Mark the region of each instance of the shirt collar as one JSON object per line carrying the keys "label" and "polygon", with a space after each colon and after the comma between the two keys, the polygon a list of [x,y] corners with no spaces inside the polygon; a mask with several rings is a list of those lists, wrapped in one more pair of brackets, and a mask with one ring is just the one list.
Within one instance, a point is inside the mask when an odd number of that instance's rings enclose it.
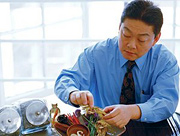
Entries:
{"label": "shirt collar", "polygon": [[147,57],[147,54],[149,53],[147,53],[145,54],[141,57],[136,60],[135,60],[137,65],[140,70],[141,70],[144,64]]}
{"label": "shirt collar", "polygon": [[121,51],[119,49],[120,55],[120,67],[123,67],[124,65],[128,60],[123,57]]}
{"label": "shirt collar", "polygon": [[[141,70],[144,64],[147,57],[147,54],[149,53],[144,54],[142,57],[141,57],[135,60],[137,67]],[[123,67],[124,65],[128,60],[123,57],[121,52],[119,49],[120,55],[120,67]]]}

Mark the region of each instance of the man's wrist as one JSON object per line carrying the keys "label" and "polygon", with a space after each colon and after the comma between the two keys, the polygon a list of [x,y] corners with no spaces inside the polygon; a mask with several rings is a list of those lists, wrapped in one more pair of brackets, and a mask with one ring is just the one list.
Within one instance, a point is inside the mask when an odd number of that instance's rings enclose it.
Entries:
{"label": "man's wrist", "polygon": [[69,94],[69,101],[73,106],[79,108],[77,107],[81,107],[78,105],[73,103],[70,98],[71,98],[71,94],[74,92],[78,91],[80,90],[73,90],[75,91],[71,91]]}
{"label": "man's wrist", "polygon": [[128,105],[130,106],[131,118],[133,120],[137,120],[141,118],[141,111],[139,106],[135,104],[133,105]]}

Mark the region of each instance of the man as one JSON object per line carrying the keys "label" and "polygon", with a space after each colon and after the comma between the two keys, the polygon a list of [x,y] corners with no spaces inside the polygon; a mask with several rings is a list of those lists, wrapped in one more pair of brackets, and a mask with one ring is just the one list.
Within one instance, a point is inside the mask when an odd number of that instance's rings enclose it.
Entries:
{"label": "man", "polygon": [[[119,27],[119,35],[115,38],[100,42],[93,46],[85,49],[83,53],[79,57],[75,65],[70,69],[63,70],[56,81],[55,88],[55,93],[61,100],[74,106],[83,105],[97,106],[103,108],[107,115],[103,117],[107,122],[120,128],[124,126],[131,120],[137,120],[141,122],[158,122],[168,118],[175,112],[178,103],[179,95],[178,97],[179,83],[179,68],[176,59],[173,54],[162,45],[157,43],[161,35],[161,29],[163,22],[163,16],[161,10],[151,2],[142,0],[134,0],[127,5],[122,13],[121,20]],[[129,71],[133,77],[128,77],[131,83],[130,89],[122,86],[124,86],[124,80],[128,65],[133,65]],[[132,62],[135,64],[130,64]]]}

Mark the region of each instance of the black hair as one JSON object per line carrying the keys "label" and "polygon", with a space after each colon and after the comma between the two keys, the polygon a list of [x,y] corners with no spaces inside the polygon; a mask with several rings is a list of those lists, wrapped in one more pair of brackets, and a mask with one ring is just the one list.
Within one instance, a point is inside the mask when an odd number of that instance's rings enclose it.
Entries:
{"label": "black hair", "polygon": [[150,1],[146,0],[134,0],[127,4],[124,9],[121,18],[121,23],[123,23],[124,22],[126,18],[139,20],[142,21],[147,24],[151,26],[153,26],[153,30],[155,35],[155,37],[160,33],[163,22],[163,15],[160,8],[158,6],[154,5],[154,3]]}

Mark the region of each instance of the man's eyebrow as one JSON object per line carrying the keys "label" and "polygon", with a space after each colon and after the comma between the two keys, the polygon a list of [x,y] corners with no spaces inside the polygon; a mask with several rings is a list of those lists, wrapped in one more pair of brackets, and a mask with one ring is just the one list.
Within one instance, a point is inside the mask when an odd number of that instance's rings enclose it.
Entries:
{"label": "man's eyebrow", "polygon": [[125,27],[123,28],[125,29],[130,32],[132,31],[128,28],[126,27]]}
{"label": "man's eyebrow", "polygon": [[[149,36],[147,37],[151,36],[147,33],[143,33],[141,34],[137,34],[140,36]],[[125,29],[131,33],[132,33],[130,29],[126,27],[123,28]]]}
{"label": "man's eyebrow", "polygon": [[147,33],[143,33],[145,34],[137,34],[140,36],[149,36],[147,37],[151,36]]}

